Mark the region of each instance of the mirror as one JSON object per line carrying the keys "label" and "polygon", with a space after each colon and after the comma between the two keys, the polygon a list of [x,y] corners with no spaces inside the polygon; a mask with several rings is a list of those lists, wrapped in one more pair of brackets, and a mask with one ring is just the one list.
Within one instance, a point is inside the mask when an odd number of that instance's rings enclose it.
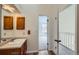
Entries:
{"label": "mirror", "polygon": [[12,30],[13,28],[13,17],[11,16],[4,16],[4,30]]}
{"label": "mirror", "polygon": [[16,29],[19,30],[24,30],[25,28],[25,17],[17,17],[16,25]]}

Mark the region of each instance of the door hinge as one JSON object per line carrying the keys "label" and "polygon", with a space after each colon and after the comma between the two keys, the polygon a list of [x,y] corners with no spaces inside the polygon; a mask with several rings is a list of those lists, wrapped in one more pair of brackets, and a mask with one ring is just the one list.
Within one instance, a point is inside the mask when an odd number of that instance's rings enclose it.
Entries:
{"label": "door hinge", "polygon": [[48,22],[49,22],[48,18],[47,21]]}
{"label": "door hinge", "polygon": [[49,45],[49,43],[46,44]]}
{"label": "door hinge", "polygon": [[57,17],[55,17],[55,20],[57,20]]}

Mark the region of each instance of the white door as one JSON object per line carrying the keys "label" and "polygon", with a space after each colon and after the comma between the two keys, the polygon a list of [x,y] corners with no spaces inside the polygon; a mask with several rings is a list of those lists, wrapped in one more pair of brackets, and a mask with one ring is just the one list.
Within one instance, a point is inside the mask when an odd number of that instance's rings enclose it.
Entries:
{"label": "white door", "polygon": [[39,16],[39,50],[47,50],[47,16]]}
{"label": "white door", "polygon": [[59,47],[58,51],[60,55],[71,55],[75,53],[75,5],[69,5],[69,6],[59,13],[59,40],[60,40],[62,41],[58,44],[59,46]]}

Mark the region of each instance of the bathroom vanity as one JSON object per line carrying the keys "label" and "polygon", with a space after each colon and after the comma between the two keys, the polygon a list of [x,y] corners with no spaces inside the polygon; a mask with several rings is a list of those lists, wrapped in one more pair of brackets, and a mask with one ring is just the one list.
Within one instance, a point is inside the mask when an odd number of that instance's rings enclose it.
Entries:
{"label": "bathroom vanity", "polygon": [[27,40],[25,39],[13,39],[15,40],[11,40],[5,44],[0,46],[0,55],[25,55],[27,51]]}

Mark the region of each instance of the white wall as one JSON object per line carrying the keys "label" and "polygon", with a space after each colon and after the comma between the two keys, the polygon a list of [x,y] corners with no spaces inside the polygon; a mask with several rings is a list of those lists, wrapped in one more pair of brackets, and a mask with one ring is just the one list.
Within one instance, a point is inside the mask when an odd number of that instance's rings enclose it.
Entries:
{"label": "white wall", "polygon": [[1,11],[2,13],[1,4],[0,6],[0,41],[1,39]]}
{"label": "white wall", "polygon": [[59,28],[60,26],[59,31],[62,32],[66,32],[75,33],[75,5],[72,5],[66,8],[66,9],[59,13],[59,23],[60,21]]}

